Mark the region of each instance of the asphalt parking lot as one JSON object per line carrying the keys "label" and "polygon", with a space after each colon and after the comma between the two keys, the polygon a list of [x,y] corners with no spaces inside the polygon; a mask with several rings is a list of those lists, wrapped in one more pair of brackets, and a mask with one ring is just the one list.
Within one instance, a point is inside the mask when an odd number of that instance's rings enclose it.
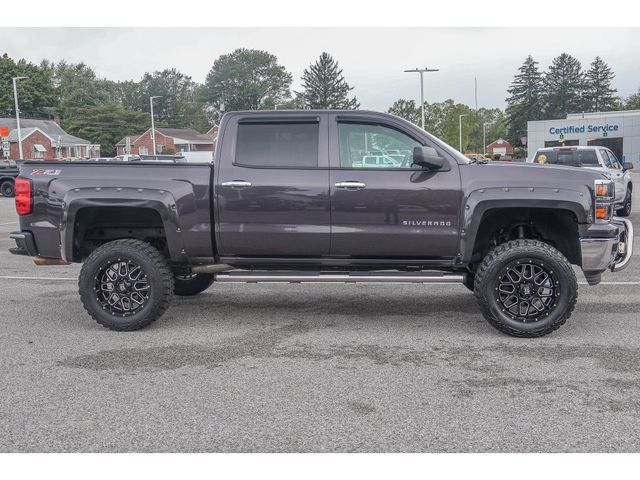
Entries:
{"label": "asphalt parking lot", "polygon": [[[637,235],[635,263],[619,274],[604,274],[604,284],[592,288],[581,282],[577,310],[565,326],[550,336],[530,341],[500,335],[484,321],[470,292],[460,285],[215,285],[197,298],[179,298],[161,320],[141,332],[111,333],[91,320],[80,305],[76,281],[79,267],[36,267],[28,258],[9,255],[8,233],[18,227],[12,199],[0,198],[0,451],[44,452],[79,451],[213,451],[292,451],[461,452],[640,451],[640,243]],[[633,221],[640,232],[640,195],[635,193]]]}

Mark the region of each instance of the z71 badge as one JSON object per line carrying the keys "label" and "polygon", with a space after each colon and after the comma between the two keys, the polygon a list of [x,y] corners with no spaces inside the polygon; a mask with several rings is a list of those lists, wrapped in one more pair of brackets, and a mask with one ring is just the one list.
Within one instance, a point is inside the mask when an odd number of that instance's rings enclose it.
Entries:
{"label": "z71 badge", "polygon": [[32,176],[56,176],[60,174],[62,170],[58,169],[33,169],[31,173]]}

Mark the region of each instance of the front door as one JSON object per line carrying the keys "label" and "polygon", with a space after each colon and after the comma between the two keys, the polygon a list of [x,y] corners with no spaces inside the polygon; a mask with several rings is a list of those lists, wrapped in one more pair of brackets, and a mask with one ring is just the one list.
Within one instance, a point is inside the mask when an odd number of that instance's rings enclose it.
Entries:
{"label": "front door", "polygon": [[216,240],[221,257],[320,257],[329,253],[330,231],[329,188],[326,115],[273,115],[236,115],[230,120],[222,137],[221,154],[216,170],[216,185],[217,223]]}
{"label": "front door", "polygon": [[331,255],[340,257],[397,259],[406,258],[453,258],[457,252],[460,197],[460,179],[456,163],[448,171],[430,172],[412,164],[413,147],[423,145],[417,139],[393,125],[352,121],[340,121],[340,115],[330,118],[331,152],[331,171],[330,175],[332,232],[331,239]]}

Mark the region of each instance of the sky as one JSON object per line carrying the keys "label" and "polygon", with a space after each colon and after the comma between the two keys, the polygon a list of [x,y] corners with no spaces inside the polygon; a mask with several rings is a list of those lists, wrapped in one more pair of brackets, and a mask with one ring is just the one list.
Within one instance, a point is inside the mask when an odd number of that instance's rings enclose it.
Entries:
{"label": "sky", "polygon": [[302,71],[325,50],[337,59],[362,108],[384,111],[398,98],[419,99],[419,75],[414,73],[403,73],[405,69],[420,67],[437,68],[439,72],[425,74],[425,100],[431,102],[451,99],[474,106],[474,77],[478,83],[478,106],[504,108],[507,88],[526,56],[531,53],[544,70],[554,57],[564,52],[575,55],[585,67],[600,55],[616,73],[614,85],[620,95],[627,96],[637,92],[640,84],[640,28],[460,28],[414,27],[408,28],[358,27],[348,28],[219,28],[0,28],[0,53],[38,63],[45,58],[53,61],[84,62],[94,68],[99,76],[115,80],[139,80],[144,72],[174,67],[202,83],[216,58],[237,48],[250,48],[266,50],[276,55],[280,63],[294,76],[293,89],[299,89]]}

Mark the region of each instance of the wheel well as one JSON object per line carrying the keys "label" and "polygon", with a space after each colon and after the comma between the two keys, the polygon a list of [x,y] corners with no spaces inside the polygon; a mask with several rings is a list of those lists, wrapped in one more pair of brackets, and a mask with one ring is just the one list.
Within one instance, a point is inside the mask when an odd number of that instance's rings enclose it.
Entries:
{"label": "wheel well", "polygon": [[482,260],[491,249],[500,244],[520,238],[540,240],[552,246],[558,250],[573,264],[579,265],[581,261],[578,226],[578,222],[574,213],[568,210],[545,208],[498,208],[487,210],[483,215],[475,241],[472,255],[471,264],[476,264]]}
{"label": "wheel well", "polygon": [[159,213],[153,209],[136,207],[86,207],[79,210],[76,215],[74,227],[73,260],[77,262],[83,261],[93,250],[105,243],[115,240],[128,238],[140,240],[151,244],[165,255],[169,256],[167,246],[165,230]]}

